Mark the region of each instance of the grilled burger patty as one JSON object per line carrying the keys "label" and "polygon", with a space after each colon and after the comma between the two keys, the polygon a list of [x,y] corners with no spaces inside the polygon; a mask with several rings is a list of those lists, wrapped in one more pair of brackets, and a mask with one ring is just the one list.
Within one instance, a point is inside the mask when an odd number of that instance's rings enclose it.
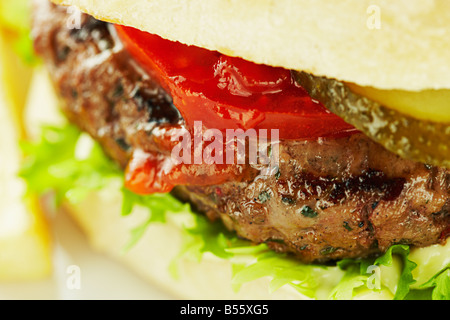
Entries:
{"label": "grilled burger patty", "polygon": [[[447,170],[399,158],[362,134],[355,134],[344,138],[309,141],[281,140],[279,169],[274,175],[266,177],[258,176],[258,168],[245,166],[246,178],[212,186],[177,186],[173,193],[181,199],[190,202],[199,212],[203,212],[212,220],[221,219],[228,228],[236,231],[239,236],[257,243],[265,242],[274,250],[293,253],[304,262],[320,262],[349,257],[363,257],[385,251],[391,245],[400,243],[418,246],[426,246],[445,241],[449,232],[450,220],[450,174]],[[50,70],[50,75],[63,102],[62,107],[69,120],[87,132],[101,144],[108,155],[124,168],[135,149],[156,152],[167,152],[158,148],[155,132],[185,125],[170,96],[134,61],[118,39],[113,26],[86,15],[81,15],[81,29],[69,29],[67,9],[49,3],[36,8],[33,30],[36,49]]]}

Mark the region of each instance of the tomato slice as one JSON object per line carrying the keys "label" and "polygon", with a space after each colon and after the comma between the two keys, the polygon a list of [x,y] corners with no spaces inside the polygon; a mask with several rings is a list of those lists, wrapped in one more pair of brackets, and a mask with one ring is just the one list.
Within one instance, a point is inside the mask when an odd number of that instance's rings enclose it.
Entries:
{"label": "tomato slice", "polygon": [[164,172],[163,168],[165,162],[171,159],[163,156],[144,152],[140,150],[136,150],[133,154],[132,158],[128,164],[125,174],[125,186],[130,190],[138,194],[166,193],[171,191],[175,186],[162,177]]}
{"label": "tomato slice", "polygon": [[135,150],[131,159],[128,164],[125,174],[125,187],[137,194],[168,193],[177,185],[192,185],[196,186],[213,185],[219,185],[232,180],[238,182],[245,173],[240,165],[214,164],[201,163],[197,165],[187,164],[174,164],[170,156],[168,157],[161,154],[150,153],[139,150]]}
{"label": "tomato slice", "polygon": [[166,40],[158,36],[132,28],[118,25],[116,29],[125,46],[131,54],[151,76],[157,79],[162,87],[170,93],[176,106],[186,122],[187,128],[193,128],[194,121],[202,121],[204,128],[218,129],[224,132],[228,129],[268,129],[278,129],[280,139],[316,139],[320,137],[339,137],[358,132],[355,128],[345,122],[309,96],[306,91],[295,82],[289,70],[253,63],[239,58],[227,56],[217,52]]}

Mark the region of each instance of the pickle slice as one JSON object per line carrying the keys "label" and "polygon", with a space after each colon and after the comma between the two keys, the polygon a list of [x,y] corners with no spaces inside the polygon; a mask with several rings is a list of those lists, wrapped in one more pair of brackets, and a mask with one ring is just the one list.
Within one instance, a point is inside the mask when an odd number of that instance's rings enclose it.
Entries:
{"label": "pickle slice", "polygon": [[354,92],[343,82],[323,77],[318,77],[302,72],[295,72],[296,81],[309,93],[312,98],[318,100],[327,108],[380,144],[390,151],[404,158],[425,163],[431,165],[450,168],[450,124],[424,120],[419,120],[387,107]]}
{"label": "pickle slice", "polygon": [[381,104],[389,107],[411,117],[439,123],[450,123],[450,90],[425,90],[417,92],[413,92],[401,90],[383,90],[370,87],[362,87],[352,83],[347,83],[347,85],[353,92],[366,97]]}

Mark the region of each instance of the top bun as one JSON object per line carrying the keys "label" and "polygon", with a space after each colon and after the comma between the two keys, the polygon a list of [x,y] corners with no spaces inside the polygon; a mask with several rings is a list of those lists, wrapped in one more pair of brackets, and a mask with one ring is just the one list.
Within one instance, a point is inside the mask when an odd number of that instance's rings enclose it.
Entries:
{"label": "top bun", "polygon": [[383,89],[399,89],[413,91],[429,89],[450,89],[450,1],[444,0],[209,0],[52,0],[57,4],[73,5],[99,19],[133,27],[190,45],[195,45],[259,63],[305,71],[316,75]]}

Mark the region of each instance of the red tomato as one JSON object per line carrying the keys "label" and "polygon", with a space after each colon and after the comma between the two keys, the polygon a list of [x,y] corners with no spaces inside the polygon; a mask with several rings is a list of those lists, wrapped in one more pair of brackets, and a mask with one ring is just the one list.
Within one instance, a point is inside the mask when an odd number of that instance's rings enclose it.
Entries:
{"label": "red tomato", "polygon": [[166,193],[171,191],[174,186],[165,179],[163,175],[164,173],[164,164],[166,159],[170,160],[170,157],[166,158],[161,155],[149,154],[139,150],[136,150],[133,154],[133,156],[127,167],[125,175],[125,186],[130,190],[138,194]]}
{"label": "red tomato", "polygon": [[189,164],[175,164],[170,157],[159,154],[147,153],[140,150],[136,150],[127,166],[125,174],[125,187],[137,194],[143,194],[164,193],[169,192],[177,185],[219,185],[231,180],[239,180],[241,176],[245,174],[241,166],[237,165],[217,164],[213,164],[202,163],[197,165]]}
{"label": "red tomato", "polygon": [[119,35],[129,51],[151,75],[157,78],[162,86],[170,93],[176,106],[185,120],[188,128],[192,128],[194,121],[202,121],[205,128],[214,128],[224,131],[228,129],[279,129],[279,139],[315,139],[321,137],[340,137],[356,132],[356,129],[326,109],[318,102],[310,98],[306,91],[294,81],[289,70],[253,63],[240,58],[230,57],[216,52],[163,39],[158,36],[128,27],[116,26]]}

